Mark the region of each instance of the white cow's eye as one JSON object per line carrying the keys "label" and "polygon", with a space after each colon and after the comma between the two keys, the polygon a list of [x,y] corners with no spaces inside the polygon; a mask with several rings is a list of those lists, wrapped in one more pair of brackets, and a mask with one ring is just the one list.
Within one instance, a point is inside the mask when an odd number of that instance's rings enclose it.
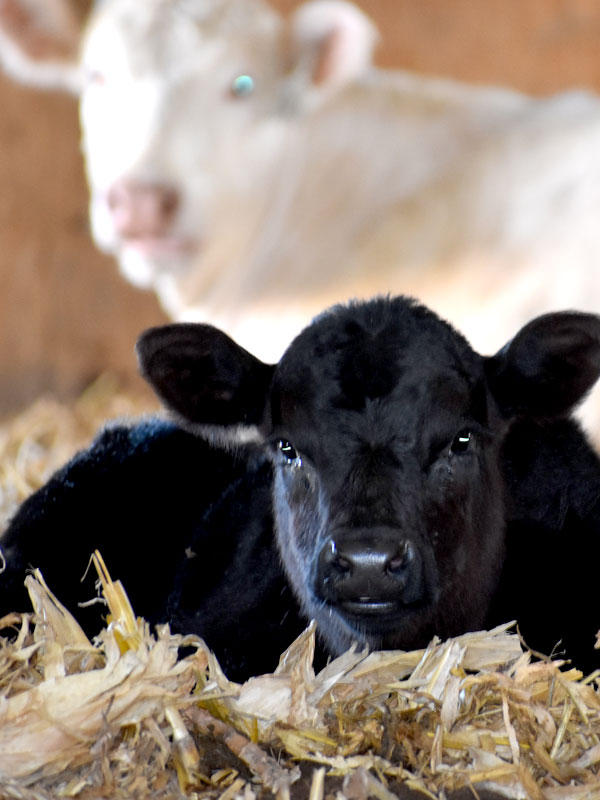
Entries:
{"label": "white cow's eye", "polygon": [[99,70],[90,68],[86,70],[85,76],[85,80],[88,85],[101,86],[106,83],[106,76]]}
{"label": "white cow's eye", "polygon": [[253,94],[255,87],[255,82],[251,75],[243,74],[236,77],[231,84],[231,94],[237,98],[243,98]]}

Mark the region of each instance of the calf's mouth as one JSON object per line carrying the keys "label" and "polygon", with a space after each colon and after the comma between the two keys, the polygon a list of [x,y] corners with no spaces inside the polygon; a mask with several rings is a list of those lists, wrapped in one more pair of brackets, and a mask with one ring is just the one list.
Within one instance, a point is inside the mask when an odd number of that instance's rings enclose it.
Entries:
{"label": "calf's mouth", "polygon": [[339,604],[341,610],[348,615],[355,615],[359,616],[366,615],[381,616],[397,612],[397,602],[376,600],[369,598],[359,598],[355,600],[347,600]]}

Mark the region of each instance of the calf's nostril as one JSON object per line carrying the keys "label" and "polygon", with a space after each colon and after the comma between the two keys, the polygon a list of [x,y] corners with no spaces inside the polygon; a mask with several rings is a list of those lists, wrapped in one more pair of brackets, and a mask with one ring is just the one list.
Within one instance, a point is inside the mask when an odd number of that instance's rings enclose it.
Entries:
{"label": "calf's nostril", "polygon": [[324,549],[324,562],[339,573],[344,574],[351,572],[353,567],[351,558],[339,552],[336,541],[332,539]]}
{"label": "calf's nostril", "polygon": [[414,550],[412,546],[409,542],[405,542],[400,545],[395,553],[388,560],[385,567],[388,573],[397,573],[407,568],[414,559]]}
{"label": "calf's nostril", "polygon": [[342,556],[337,556],[334,565],[340,572],[344,573],[348,573],[352,571],[353,566],[351,560]]}

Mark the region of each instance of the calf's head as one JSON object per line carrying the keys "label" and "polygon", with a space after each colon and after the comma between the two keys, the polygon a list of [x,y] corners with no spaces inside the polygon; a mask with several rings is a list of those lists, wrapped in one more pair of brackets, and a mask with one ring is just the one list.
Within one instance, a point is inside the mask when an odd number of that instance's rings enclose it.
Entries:
{"label": "calf's head", "polygon": [[295,339],[276,366],[264,365],[218,330],[206,325],[172,325],[147,331],[137,344],[142,370],[159,395],[185,425],[226,444],[255,439],[273,462],[273,499],[277,541],[286,573],[305,612],[316,620],[329,650],[337,653],[354,641],[378,648],[424,646],[434,633],[444,637],[481,626],[502,567],[504,540],[504,485],[499,454],[513,418],[550,418],[567,414],[594,383],[600,371],[600,317],[573,313],[552,314],[532,321],[494,357],[484,358],[473,351],[463,337],[426,308],[409,299],[398,297],[336,307],[321,315]]}

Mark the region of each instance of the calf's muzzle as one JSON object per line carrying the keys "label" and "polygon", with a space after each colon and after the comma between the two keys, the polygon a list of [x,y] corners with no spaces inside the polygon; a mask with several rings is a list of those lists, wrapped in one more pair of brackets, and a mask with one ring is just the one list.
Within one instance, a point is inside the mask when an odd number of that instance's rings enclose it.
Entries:
{"label": "calf's muzzle", "polygon": [[418,547],[401,534],[396,528],[381,528],[337,530],[327,541],[319,554],[315,587],[317,595],[326,602],[337,607],[346,614],[369,615],[378,615],[394,613],[404,607],[422,602],[425,594],[423,559]]}

